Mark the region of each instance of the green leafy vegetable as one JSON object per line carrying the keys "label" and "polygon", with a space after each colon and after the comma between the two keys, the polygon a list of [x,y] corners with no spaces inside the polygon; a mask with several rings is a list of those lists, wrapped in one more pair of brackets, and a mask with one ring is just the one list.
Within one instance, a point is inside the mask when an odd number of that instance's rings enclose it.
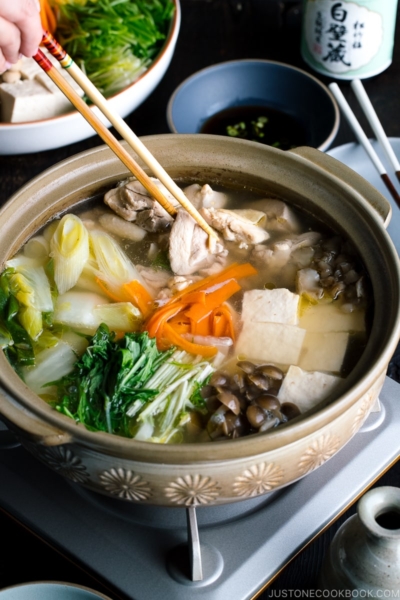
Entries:
{"label": "green leafy vegetable", "polygon": [[145,385],[159,366],[169,358],[171,352],[162,352],[157,349],[155,339],[150,339],[147,333],[127,333],[120,342],[115,342],[115,334],[110,331],[104,323],[98,329],[86,351],[76,363],[73,372],[57,381],[48,383],[58,387],[58,398],[56,409],[82,423],[88,428],[131,437],[130,427],[131,420],[126,413],[129,406],[136,402],[144,404],[157,394],[157,390],[149,388]]}
{"label": "green leafy vegetable", "polygon": [[147,333],[127,333],[121,341],[115,341],[115,335],[102,323],[85,352],[75,364],[73,372],[46,385],[57,387],[57,401],[53,404],[58,411],[82,423],[90,430],[103,431],[137,439],[165,443],[179,440],[183,426],[187,423],[193,410],[202,411],[205,405],[200,393],[201,387],[207,383],[214,369],[210,363],[183,351],[158,351],[155,338],[149,338]]}
{"label": "green leafy vegetable", "polygon": [[83,69],[94,84],[106,95],[111,95],[133,82],[149,65],[158,52],[167,33],[170,21],[175,9],[173,2],[169,0],[88,0],[84,1],[74,0],[57,4],[59,15],[57,30],[57,38],[76,62]]}
{"label": "green leafy vegetable", "polygon": [[200,357],[196,357],[184,351],[176,351],[172,356],[153,376],[146,384],[146,388],[158,388],[158,393],[146,406],[138,408],[135,404],[128,409],[127,415],[137,415],[137,425],[134,435],[135,439],[151,441],[161,443],[167,443],[171,441],[180,441],[183,427],[190,419],[190,413],[195,410],[204,408],[204,402],[200,395],[199,391],[208,381],[214,369],[210,363]]}
{"label": "green leafy vegetable", "polygon": [[16,297],[12,295],[10,288],[10,279],[16,274],[14,269],[8,268],[0,275],[0,345],[3,349],[9,361],[18,373],[23,365],[34,365],[34,353],[31,339],[28,334],[18,321],[18,314],[21,307]]}

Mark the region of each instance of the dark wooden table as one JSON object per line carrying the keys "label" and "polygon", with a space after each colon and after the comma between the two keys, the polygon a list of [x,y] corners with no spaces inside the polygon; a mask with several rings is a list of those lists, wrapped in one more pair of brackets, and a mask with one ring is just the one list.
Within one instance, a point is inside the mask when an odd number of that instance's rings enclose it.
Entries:
{"label": "dark wooden table", "polygon": [[[215,63],[239,58],[263,58],[285,62],[311,72],[300,56],[300,38],[301,10],[300,3],[292,0],[181,0],[182,14],[181,30],[175,54],[165,77],[150,97],[133,113],[126,120],[137,135],[168,133],[166,118],[166,104],[175,87],[193,72]],[[45,579],[71,581],[101,590],[101,584],[44,543],[0,511],[0,588],[25,581]],[[58,149],[30,155],[0,157],[0,205],[27,181],[47,168],[72,155],[103,143],[96,135],[86,140]],[[293,561],[261,597],[266,598],[280,590],[313,590],[323,556],[337,528],[355,509],[354,505],[331,527]],[[399,101],[400,87],[400,42],[395,45],[393,63],[384,73],[363,82],[389,136],[400,137]],[[398,461],[375,485],[400,485],[400,462]],[[348,83],[342,82],[341,87],[369,136],[370,131],[350,91]],[[333,147],[354,140],[352,133],[343,119]],[[329,79],[316,75],[325,83],[329,83]],[[398,18],[397,33],[399,38],[400,22]]]}

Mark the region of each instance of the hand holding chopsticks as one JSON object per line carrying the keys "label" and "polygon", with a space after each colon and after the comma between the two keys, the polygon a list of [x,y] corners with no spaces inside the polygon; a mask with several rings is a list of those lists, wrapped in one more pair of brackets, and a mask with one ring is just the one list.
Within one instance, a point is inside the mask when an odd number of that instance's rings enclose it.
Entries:
{"label": "hand holding chopsticks", "polygon": [[[366,135],[340,89],[336,83],[330,83],[329,87],[348,121],[358,141],[364,148],[381,177],[386,186],[400,209],[400,197],[388,175],[384,166]],[[366,115],[379,141],[386,139],[384,146],[385,152],[390,145],[376,114],[362,86],[361,82],[353,82],[352,86],[356,93],[357,98],[363,98],[360,102],[362,108],[366,111]],[[395,157],[393,150],[389,153]],[[362,87],[364,93],[360,92]],[[374,114],[374,119],[370,116]],[[364,101],[366,97],[368,102]],[[379,129],[379,138],[377,133]],[[397,159],[395,158],[397,164]]]}
{"label": "hand holding chopsticks", "polygon": [[[45,32],[43,36],[43,42],[64,68],[68,69],[70,74],[124,138],[177,200],[189,213],[209,236],[217,238],[216,232],[212,229],[154,157],[126,124],[120,116],[111,110],[107,101],[49,32]],[[95,130],[98,134],[149,192],[172,216],[176,213],[176,209],[118,141],[103,124],[41,51],[41,50],[33,57],[48,75]]]}

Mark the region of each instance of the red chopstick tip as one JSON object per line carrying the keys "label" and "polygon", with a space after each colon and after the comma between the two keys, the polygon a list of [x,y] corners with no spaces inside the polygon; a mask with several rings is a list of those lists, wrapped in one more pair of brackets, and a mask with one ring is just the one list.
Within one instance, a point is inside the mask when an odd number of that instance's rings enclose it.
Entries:
{"label": "red chopstick tip", "polygon": [[51,70],[53,67],[52,63],[50,61],[40,49],[39,48],[37,52],[33,57],[42,69],[47,72]]}
{"label": "red chopstick tip", "polygon": [[380,175],[382,179],[398,206],[400,209],[400,197],[395,188],[392,182],[389,177],[386,173],[384,173]]}

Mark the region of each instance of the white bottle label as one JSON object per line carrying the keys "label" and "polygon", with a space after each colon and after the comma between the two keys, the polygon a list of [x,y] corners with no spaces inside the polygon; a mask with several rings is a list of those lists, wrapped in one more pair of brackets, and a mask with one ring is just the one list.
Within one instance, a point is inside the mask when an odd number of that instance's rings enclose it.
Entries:
{"label": "white bottle label", "polygon": [[383,27],[381,15],[353,2],[342,1],[334,2],[327,0],[312,0],[306,3],[304,18],[304,36],[308,49],[315,61],[321,65],[327,71],[333,74],[341,74],[359,69],[369,63],[378,52],[382,44],[383,38]]}

